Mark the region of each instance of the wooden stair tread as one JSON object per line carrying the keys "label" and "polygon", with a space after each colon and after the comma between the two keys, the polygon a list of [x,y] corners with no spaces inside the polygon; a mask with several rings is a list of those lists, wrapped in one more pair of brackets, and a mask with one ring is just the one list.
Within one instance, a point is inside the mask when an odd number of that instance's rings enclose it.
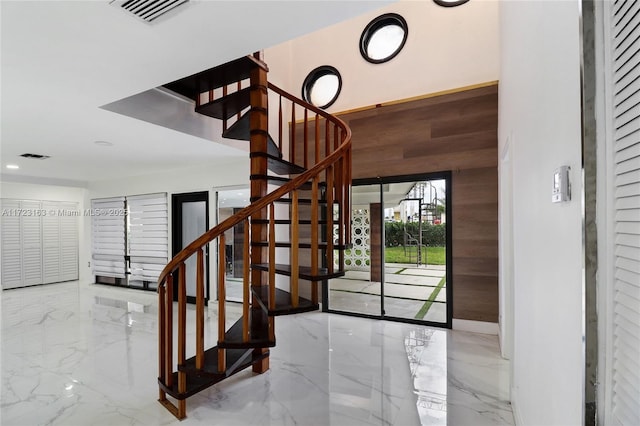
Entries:
{"label": "wooden stair tread", "polygon": [[[311,267],[299,266],[298,275],[299,278],[311,281],[316,281],[340,277],[344,275],[344,271],[335,271],[330,274],[327,268],[318,268],[318,275],[312,275]],[[290,276],[292,273],[290,265],[284,264],[275,264],[275,272],[281,275]],[[269,271],[269,263],[262,263],[260,264],[252,264],[251,268],[264,271]]]}
{"label": "wooden stair tread", "polygon": [[265,65],[251,56],[245,56],[235,60],[169,83],[164,85],[164,87],[188,98],[195,100],[199,94],[239,81],[249,78],[251,70],[257,67],[265,67]]}
{"label": "wooden stair tread", "polygon": [[183,366],[178,366],[178,370],[186,372],[187,380],[186,392],[180,393],[178,390],[178,372],[172,373],[172,386],[168,387],[158,379],[158,383],[163,390],[173,397],[179,400],[185,399],[251,366],[258,363],[263,359],[269,356],[269,352],[257,355],[253,354],[253,349],[226,349],[227,369],[224,373],[217,372],[217,365],[218,347],[214,347],[205,351],[205,362],[204,367],[201,371],[195,368],[195,357],[188,359]]}
{"label": "wooden stair tread", "polygon": [[[267,180],[269,184],[277,185],[280,186],[284,185],[293,179],[285,177],[280,176],[268,175],[255,175],[250,175],[250,180]],[[300,190],[312,190],[312,182],[309,181],[297,188]],[[318,185],[319,190],[322,191],[326,188],[326,182],[319,182]]]}
{"label": "wooden stair tread", "polygon": [[319,309],[319,304],[301,297],[298,298],[298,305],[294,308],[291,301],[291,294],[284,290],[277,288],[275,290],[275,309],[269,309],[268,301],[269,299],[269,286],[261,286],[259,287],[252,287],[252,291],[254,298],[270,316],[276,316],[300,313],[314,311]]}
{"label": "wooden stair tread", "polygon": [[[223,132],[222,136],[229,139],[249,141],[250,139],[250,119],[249,112],[245,112],[242,116],[227,129]],[[281,159],[282,155],[278,146],[272,138],[268,134],[267,151],[268,155]]]}
{"label": "wooden stair tread", "polygon": [[268,170],[269,170],[279,175],[283,175],[298,174],[305,172],[307,170],[302,167],[292,163],[281,158],[267,153],[256,152],[250,154],[250,158],[256,157],[260,157],[267,158],[268,166]]}
{"label": "wooden stair tread", "polygon": [[255,348],[263,348],[276,346],[275,340],[269,340],[269,325],[266,313],[261,309],[250,309],[250,334],[248,342],[243,340],[243,322],[241,318],[232,326],[225,333],[224,341],[218,341],[218,347],[223,348],[234,348],[238,349]]}
{"label": "wooden stair tread", "polygon": [[217,119],[228,119],[243,111],[250,106],[250,94],[251,88],[247,87],[211,102],[196,107],[195,112]]}

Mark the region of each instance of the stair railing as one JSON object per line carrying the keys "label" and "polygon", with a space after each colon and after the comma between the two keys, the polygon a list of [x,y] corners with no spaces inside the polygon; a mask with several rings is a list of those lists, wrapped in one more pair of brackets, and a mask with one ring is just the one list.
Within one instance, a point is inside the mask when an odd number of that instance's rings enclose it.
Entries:
{"label": "stair railing", "polygon": [[[220,258],[217,288],[218,292],[218,344],[224,342],[226,329],[225,301],[226,297],[225,270],[225,241],[224,232],[242,223],[244,227],[243,340],[249,341],[251,332],[249,321],[250,295],[249,269],[250,257],[249,233],[251,216],[264,209],[268,210],[268,305],[272,310],[275,306],[275,246],[275,201],[289,197],[291,204],[291,243],[290,256],[291,278],[291,304],[295,307],[298,303],[298,256],[299,236],[298,231],[299,189],[311,182],[311,275],[318,275],[319,238],[319,188],[322,183],[325,187],[325,201],[329,212],[326,216],[326,246],[328,274],[334,273],[334,238],[340,248],[350,242],[350,216],[349,212],[351,180],[351,130],[342,120],[301,100],[269,83],[269,88],[279,96],[278,131],[278,144],[282,150],[284,119],[282,102],[291,102],[290,145],[290,161],[295,163],[296,157],[296,109],[303,110],[302,165],[308,169],[280,187],[252,203],[205,233],[178,253],[161,272],[158,281],[159,308],[159,401],[179,419],[186,416],[187,379],[186,372],[176,367],[185,365],[187,328],[186,261],[196,255],[195,369],[203,369],[205,362],[204,332],[205,316],[205,297],[204,282],[206,250],[216,239]],[[177,348],[174,339],[173,298],[175,284],[178,302]],[[218,374],[224,374],[226,370],[226,349],[218,348]],[[313,165],[310,169],[309,145],[311,140],[307,126],[314,125]],[[344,250],[339,250],[337,268],[344,270]],[[167,393],[179,395],[177,407],[167,399]],[[317,282],[312,282],[312,299],[317,304]],[[268,334],[273,337],[272,322]],[[174,349],[178,355],[174,365]]]}

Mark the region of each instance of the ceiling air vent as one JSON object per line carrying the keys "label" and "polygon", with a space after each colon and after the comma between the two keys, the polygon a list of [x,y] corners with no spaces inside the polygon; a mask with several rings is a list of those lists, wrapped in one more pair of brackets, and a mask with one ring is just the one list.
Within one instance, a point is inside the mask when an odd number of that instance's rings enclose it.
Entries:
{"label": "ceiling air vent", "polygon": [[29,153],[25,153],[20,155],[20,157],[22,157],[32,159],[38,159],[42,160],[50,158],[50,156],[37,154]]}
{"label": "ceiling air vent", "polygon": [[188,2],[190,0],[112,0],[109,4],[123,9],[127,12],[148,23],[150,23],[169,12],[174,10],[179,6]]}

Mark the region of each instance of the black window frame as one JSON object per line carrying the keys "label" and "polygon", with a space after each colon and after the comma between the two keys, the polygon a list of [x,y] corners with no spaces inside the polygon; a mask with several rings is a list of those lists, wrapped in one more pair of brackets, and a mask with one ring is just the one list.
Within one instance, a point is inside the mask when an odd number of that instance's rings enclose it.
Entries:
{"label": "black window frame", "polygon": [[[328,65],[322,65],[309,72],[309,73],[303,82],[302,87],[302,99],[310,104],[322,109],[326,109],[333,105],[341,93],[342,85],[342,78],[340,73],[335,67]],[[311,92],[316,82],[325,75],[335,75],[338,79],[338,87],[335,94],[328,103],[321,105],[315,105],[311,100]]]}
{"label": "black window frame", "polygon": [[[381,64],[392,60],[400,53],[405,46],[409,30],[406,20],[400,15],[396,13],[386,13],[375,18],[367,24],[361,35],[359,45],[361,56],[367,61],[374,64]],[[374,59],[369,56],[367,52],[368,45],[373,35],[380,29],[390,25],[400,26],[404,30],[403,40],[393,53],[386,57],[381,59]]]}
{"label": "black window frame", "polygon": [[454,7],[462,5],[468,2],[469,0],[446,1],[443,0],[432,0],[438,5],[444,7]]}

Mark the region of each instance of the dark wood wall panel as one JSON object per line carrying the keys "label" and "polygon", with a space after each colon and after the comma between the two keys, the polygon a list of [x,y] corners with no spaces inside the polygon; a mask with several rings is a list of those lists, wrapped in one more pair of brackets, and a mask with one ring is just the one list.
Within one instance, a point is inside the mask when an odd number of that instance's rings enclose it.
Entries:
{"label": "dark wood wall panel", "polygon": [[[417,174],[452,170],[453,260],[453,315],[455,319],[462,319],[493,322],[498,322],[498,277],[497,158],[498,90],[497,84],[468,90],[339,115],[351,128],[353,133],[353,179]],[[303,125],[297,124],[296,141],[302,141]],[[302,148],[297,144],[296,159],[300,161]],[[315,124],[308,123],[309,135],[313,135]]]}

